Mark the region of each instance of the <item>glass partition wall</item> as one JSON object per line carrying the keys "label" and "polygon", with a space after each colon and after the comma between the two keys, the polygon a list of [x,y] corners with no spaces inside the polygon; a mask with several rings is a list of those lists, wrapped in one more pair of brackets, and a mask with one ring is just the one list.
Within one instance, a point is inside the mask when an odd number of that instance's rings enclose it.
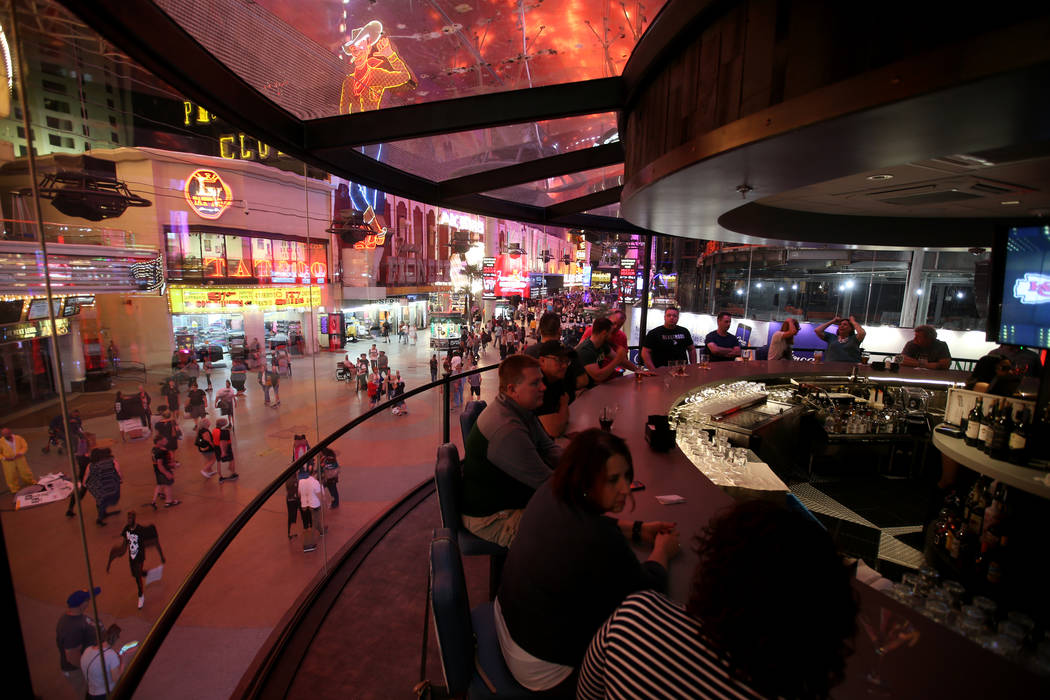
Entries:
{"label": "glass partition wall", "polygon": [[[0,52],[7,78],[0,104],[0,423],[4,431],[4,480],[0,516],[33,692],[45,698],[82,698],[87,690],[77,665],[85,639],[77,636],[64,669],[56,647],[55,624],[82,611],[92,622],[91,641],[118,625],[120,646],[144,638],[182,583],[229,524],[293,459],[297,445],[316,443],[370,408],[366,392],[337,376],[337,361],[369,351],[373,339],[361,337],[344,348],[331,342],[329,313],[357,303],[343,292],[336,238],[329,234],[335,189],[323,174],[269,148],[230,149],[245,134],[189,102],[110,46],[58,4],[42,1],[0,3]],[[435,447],[441,440],[441,398],[436,390],[407,401],[404,412],[385,411],[330,445],[341,471],[335,492],[325,491],[318,514],[325,536],[308,536],[299,514],[291,527],[283,485],[250,519],[177,620],[139,692],[145,697],[229,695],[284,616],[368,522],[433,473]],[[408,390],[430,382],[428,335],[423,321],[417,339],[379,344]],[[207,428],[234,460],[218,461],[198,447],[197,428]],[[131,548],[122,532],[134,512],[138,528]],[[72,593],[102,589],[85,603]],[[491,398],[496,382],[486,378],[482,395]],[[88,490],[74,488],[86,474]],[[142,570],[142,596],[134,574]]]}

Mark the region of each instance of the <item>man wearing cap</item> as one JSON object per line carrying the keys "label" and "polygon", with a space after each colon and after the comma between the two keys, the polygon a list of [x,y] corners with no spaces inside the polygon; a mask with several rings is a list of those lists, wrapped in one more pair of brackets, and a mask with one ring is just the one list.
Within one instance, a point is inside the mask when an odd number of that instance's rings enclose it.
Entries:
{"label": "man wearing cap", "polygon": [[538,348],[538,356],[545,386],[542,404],[534,412],[549,435],[553,438],[560,436],[564,431],[569,419],[569,405],[571,393],[566,376],[567,370],[577,354],[554,339],[532,346]]}
{"label": "man wearing cap", "polygon": [[[65,676],[72,678],[81,674],[70,675],[80,669],[79,662],[84,649],[97,641],[94,623],[85,613],[86,608],[91,599],[91,594],[85,590],[76,590],[67,597],[67,609],[58,622],[56,632],[56,641],[60,654],[60,668]],[[101,588],[94,587],[94,596],[101,594]]]}
{"label": "man wearing cap", "polygon": [[526,504],[536,489],[548,479],[561,456],[562,449],[556,445],[533,412],[542,405],[545,386],[539,361],[525,355],[512,355],[501,363],[498,371],[499,392],[495,400],[482,411],[466,440],[463,470],[462,515],[464,526],[476,536],[508,547],[515,536]]}

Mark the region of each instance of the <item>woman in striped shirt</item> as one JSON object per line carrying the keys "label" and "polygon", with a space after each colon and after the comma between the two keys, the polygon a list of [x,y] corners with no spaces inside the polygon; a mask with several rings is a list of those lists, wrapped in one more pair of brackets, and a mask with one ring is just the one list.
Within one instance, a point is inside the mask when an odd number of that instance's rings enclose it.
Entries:
{"label": "woman in striped shirt", "polygon": [[684,607],[655,592],[646,590],[629,595],[599,630],[589,648],[580,673],[577,696],[581,700],[608,698],[710,698],[746,700],[768,697],[797,698],[826,698],[831,688],[842,680],[856,626],[857,605],[850,584],[850,572],[838,555],[829,535],[810,519],[765,501],[746,501],[712,522],[698,539],[700,556],[688,604]]}

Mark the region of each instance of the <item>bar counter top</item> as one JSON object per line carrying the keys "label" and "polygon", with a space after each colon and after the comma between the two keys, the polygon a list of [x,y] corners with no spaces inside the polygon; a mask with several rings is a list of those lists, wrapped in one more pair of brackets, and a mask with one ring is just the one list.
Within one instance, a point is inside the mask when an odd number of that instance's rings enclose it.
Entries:
{"label": "bar counter top", "polygon": [[[742,380],[769,381],[773,379],[832,380],[847,378],[855,365],[788,361],[712,363],[710,371],[689,364],[686,377],[669,377],[667,367],[638,383],[630,373],[581,393],[570,408],[569,432],[598,426],[598,413],[603,406],[617,404],[621,408],[611,429],[627,441],[633,457],[636,478],[647,486],[635,494],[636,505],[617,516],[626,519],[675,521],[681,534],[682,553],[670,563],[668,595],[682,604],[688,600],[689,586],[698,560],[692,539],[714,515],[734,502],[733,497],[706,478],[677,447],[666,453],[652,452],[645,439],[645,423],[650,414],[666,415],[670,407],[686,392],[699,386]],[[1039,677],[1017,663],[999,657],[871,587],[854,580],[861,616],[878,628],[884,620],[907,620],[918,642],[889,656],[881,666],[872,642],[859,624],[844,682],[831,690],[834,700],[870,697],[872,692],[905,700],[927,700],[936,696],[963,699],[997,697],[1045,699],[1050,691],[1050,678]],[[902,368],[899,374],[875,371],[858,365],[858,376],[902,384],[961,384],[969,373]],[[656,495],[676,494],[686,498],[682,505],[660,506]],[[886,685],[873,688],[868,675],[878,667]],[[769,571],[771,577],[807,575],[803,572]],[[635,548],[640,558],[648,557],[648,547]],[[805,623],[807,611],[797,610],[799,622]]]}
{"label": "bar counter top", "polygon": [[[639,383],[631,373],[612,380],[581,393],[570,408],[569,432],[598,426],[598,415],[603,406],[619,405],[612,431],[626,440],[633,457],[636,478],[647,488],[634,494],[635,506],[632,512],[630,504],[619,517],[628,519],[675,521],[681,534],[682,554],[671,563],[669,594],[678,601],[686,601],[691,576],[697,562],[691,540],[717,512],[733,503],[733,497],[710,481],[677,446],[667,453],[653,452],[645,439],[645,425],[649,415],[665,415],[682,395],[696,387],[744,380],[763,381],[793,378],[800,380],[846,380],[856,366],[858,377],[894,383],[941,384],[962,383],[969,374],[959,371],[939,371],[902,367],[900,373],[880,372],[867,366],[844,363],[819,363],[782,360],[778,361],[712,362],[708,371],[695,364],[687,365],[685,377],[672,377],[668,368],[657,369],[656,376],[644,377]],[[665,506],[658,503],[655,497],[674,494],[686,498],[683,504]]]}

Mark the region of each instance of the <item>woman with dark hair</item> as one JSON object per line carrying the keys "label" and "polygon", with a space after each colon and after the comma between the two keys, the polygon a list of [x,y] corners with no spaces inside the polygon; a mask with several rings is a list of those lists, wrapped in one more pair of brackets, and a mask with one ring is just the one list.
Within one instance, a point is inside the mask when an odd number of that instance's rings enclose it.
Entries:
{"label": "woman with dark hair", "polygon": [[81,487],[87,488],[95,499],[98,512],[96,523],[101,526],[105,524],[105,518],[119,512],[119,510],[108,511],[109,506],[115,505],[119,500],[122,477],[117,461],[113,457],[110,447],[94,448],[90,454],[90,460],[83,473]]}
{"label": "woman with dark hair", "polygon": [[[857,363],[861,362],[861,346],[866,336],[866,331],[852,315],[847,320],[837,316],[814,329],[817,337],[827,341],[827,347],[824,357],[825,361]],[[836,334],[825,332],[828,327],[837,323]]]}
{"label": "woman with dark hair", "polygon": [[[698,562],[688,603],[684,607],[657,593],[646,591],[630,595],[602,626],[590,646],[581,670],[577,697],[586,700],[608,697],[725,698],[825,698],[842,677],[856,629],[857,606],[850,582],[851,575],[827,532],[809,518],[767,501],[743,501],[712,521],[698,538]],[[659,659],[659,667],[645,662],[646,658]],[[788,572],[786,576],[770,576],[775,571]]]}
{"label": "woman with dark hair", "polygon": [[[595,428],[578,433],[566,450],[551,479],[537,490],[525,509],[517,535],[509,551],[495,605],[496,630],[503,656],[516,680],[527,689],[572,697],[575,691],[575,673],[596,630],[625,596],[638,590],[666,587],[668,561],[679,552],[678,535],[673,523],[618,520],[604,514],[622,512],[629,498],[633,467],[630,453],[623,439]],[[640,563],[630,545],[629,538],[637,544],[644,542],[654,545],[647,561]]]}

